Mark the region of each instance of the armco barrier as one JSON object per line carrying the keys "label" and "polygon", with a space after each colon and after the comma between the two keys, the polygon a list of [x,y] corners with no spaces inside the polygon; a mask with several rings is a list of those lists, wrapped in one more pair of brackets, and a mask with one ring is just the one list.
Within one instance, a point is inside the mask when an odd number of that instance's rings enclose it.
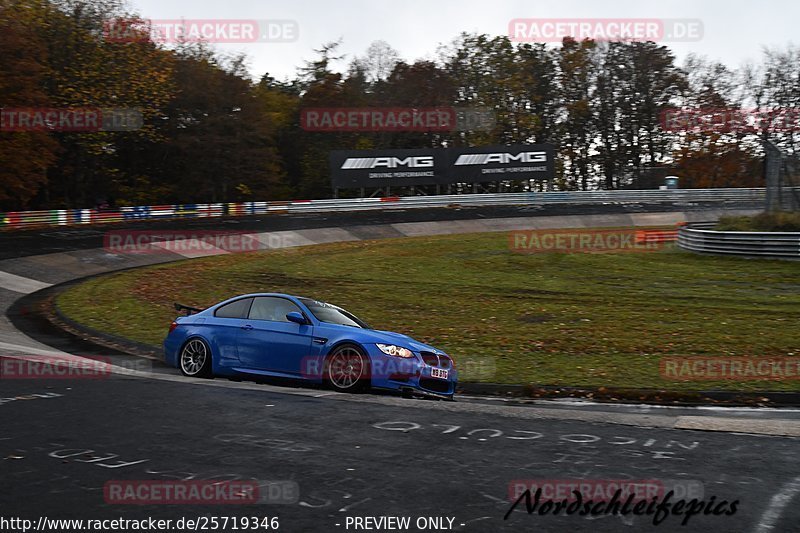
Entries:
{"label": "armco barrier", "polygon": [[701,228],[709,225],[691,224],[678,229],[678,246],[683,249],[700,253],[783,259],[800,259],[800,232],[752,232],[716,231]]}
{"label": "armco barrier", "polygon": [[273,213],[318,212],[332,212],[421,208],[460,206],[469,207],[524,205],[531,206],[558,204],[678,203],[689,204],[696,202],[724,204],[742,202],[753,204],[763,203],[766,189],[760,188],[729,189],[637,190],[562,192],[543,192],[480,194],[314,200],[299,200],[276,202],[258,202],[168,205],[123,207],[115,210],[73,209],[0,213],[0,229],[22,229],[46,226],[65,226],[156,219],[260,215]]}

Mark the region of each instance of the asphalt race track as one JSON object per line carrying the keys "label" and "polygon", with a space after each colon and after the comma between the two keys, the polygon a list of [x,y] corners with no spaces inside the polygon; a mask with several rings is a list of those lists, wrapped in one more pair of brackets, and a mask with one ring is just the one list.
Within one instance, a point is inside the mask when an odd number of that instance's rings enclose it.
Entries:
{"label": "asphalt race track", "polygon": [[[265,531],[238,527],[214,528],[210,525],[227,517],[278,518],[279,531],[298,532],[373,531],[595,531],[742,531],[758,533],[800,531],[799,409],[669,408],[534,401],[510,402],[498,399],[462,397],[456,403],[406,399],[385,395],[340,395],[327,390],[220,380],[192,380],[151,361],[114,355],[115,372],[98,379],[1,379],[0,389],[0,532],[22,531],[18,519],[30,520],[41,531],[77,531],[79,527],[50,524],[51,519],[171,519],[172,530]],[[735,515],[696,514],[682,527],[683,516],[671,515],[655,526],[652,515],[545,516],[527,513],[523,502],[504,520],[512,504],[511,491],[520,484],[547,483],[582,480],[598,485],[626,482],[675,487],[675,499],[738,502]],[[108,482],[142,481],[255,482],[261,497],[258,503],[201,505],[108,502]],[[101,248],[103,227],[86,230],[52,230],[0,235],[3,259]],[[340,224],[367,239],[369,224],[393,222],[386,217],[429,219],[526,217],[520,210],[439,210],[435,213],[359,213],[346,216]],[[265,231],[332,226],[331,214],[320,214],[303,223],[291,217],[235,220],[236,229]],[[43,346],[14,332],[6,321],[0,334],[0,362],[49,353]],[[52,271],[48,279],[41,261],[25,273],[53,284],[62,281]],[[409,528],[394,528],[395,522],[369,522],[366,517],[408,517]],[[159,223],[162,228],[209,226],[209,221]],[[5,289],[0,294],[5,308],[23,294]],[[67,341],[55,348],[75,353]],[[570,214],[594,214],[575,209]]]}
{"label": "asphalt race track", "polygon": [[[38,521],[39,517],[80,519],[223,516],[278,516],[282,531],[345,531],[346,516],[454,517],[453,528],[459,531],[796,531],[800,510],[791,499],[799,490],[797,439],[648,427],[587,420],[561,420],[557,410],[547,419],[540,409],[505,407],[472,402],[450,403],[368,396],[344,397],[321,390],[300,389],[301,395],[114,376],[104,380],[9,382],[3,385],[5,401],[0,407],[3,423],[0,432],[0,470],[5,488],[0,496],[1,512]],[[586,518],[528,515],[521,510],[502,520],[510,506],[509,485],[514,480],[578,479],[677,480],[702,484],[703,497],[740,502],[736,516],[693,516],[687,527],[679,527],[680,517],[670,517],[656,527],[648,516]],[[104,484],[110,480],[257,480],[261,482],[297,482],[297,502],[215,506],[109,505],[104,502]],[[663,424],[668,415],[650,415],[652,424]],[[613,419],[615,415],[596,411],[596,420]],[[53,397],[23,399],[34,394]]]}

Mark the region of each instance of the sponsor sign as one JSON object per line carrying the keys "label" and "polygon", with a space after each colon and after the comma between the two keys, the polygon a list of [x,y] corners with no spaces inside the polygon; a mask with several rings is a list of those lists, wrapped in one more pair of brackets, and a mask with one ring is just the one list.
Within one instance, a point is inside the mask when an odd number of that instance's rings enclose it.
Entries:
{"label": "sponsor sign", "polygon": [[514,146],[496,146],[450,149],[446,151],[450,165],[453,182],[476,182],[506,180],[544,179],[554,177],[554,147],[550,145],[518,145]]}
{"label": "sponsor sign", "polygon": [[337,188],[401,186],[482,182],[505,180],[550,179],[554,174],[554,147],[550,145],[517,145],[468,148],[347,151],[333,151],[330,155],[330,164],[332,185]]}
{"label": "sponsor sign", "polygon": [[336,151],[330,154],[330,165],[333,186],[339,188],[360,187],[407,186],[429,184],[449,184],[444,160],[440,150],[430,149],[406,149],[402,150]]}

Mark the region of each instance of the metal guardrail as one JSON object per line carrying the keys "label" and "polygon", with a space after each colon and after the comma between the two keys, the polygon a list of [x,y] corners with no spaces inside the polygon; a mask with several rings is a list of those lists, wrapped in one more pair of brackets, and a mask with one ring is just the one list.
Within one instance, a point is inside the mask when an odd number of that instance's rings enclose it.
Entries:
{"label": "metal guardrail", "polygon": [[757,232],[717,231],[702,228],[713,227],[713,223],[694,223],[679,228],[677,243],[680,248],[694,252],[727,255],[736,255],[740,256],[785,259],[800,259],[800,232]]}
{"label": "metal guardrail", "polygon": [[666,203],[687,205],[699,202],[724,204],[734,202],[760,204],[765,201],[765,188],[741,188],[737,189],[693,189],[542,192],[445,195],[346,199],[300,200],[273,202],[253,202],[122,207],[114,210],[74,209],[0,213],[0,229],[22,229],[46,226],[65,226],[156,219],[260,215],[275,213],[329,212],[405,209],[460,206],[471,207],[520,205],[525,206],[539,206],[557,204],[651,204]]}
{"label": "metal guardrail", "polygon": [[[337,210],[351,210],[376,209],[376,202],[382,204],[377,208],[386,209],[402,209],[418,207],[475,206],[508,205],[538,205],[578,203],[584,204],[638,203],[750,202],[757,203],[765,200],[765,188],[743,188],[739,189],[696,189],[588,191],[572,191],[481,194],[446,195],[403,197],[317,200],[303,210],[325,210],[337,205]],[[293,202],[290,206],[290,211],[295,207]]]}

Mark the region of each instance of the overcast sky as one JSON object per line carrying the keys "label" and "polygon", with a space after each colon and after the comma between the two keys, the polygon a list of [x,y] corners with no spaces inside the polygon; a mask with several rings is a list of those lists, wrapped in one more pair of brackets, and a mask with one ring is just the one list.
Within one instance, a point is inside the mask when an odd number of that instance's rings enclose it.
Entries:
{"label": "overcast sky", "polygon": [[691,51],[736,67],[748,60],[758,60],[763,46],[784,48],[797,33],[797,22],[800,18],[800,3],[791,1],[695,0],[598,0],[489,0],[280,0],[128,0],[142,16],[149,19],[252,19],[263,20],[288,19],[296,21],[299,27],[299,37],[295,42],[277,43],[216,44],[217,49],[243,52],[248,55],[251,74],[257,77],[266,72],[279,79],[293,76],[304,61],[314,57],[314,49],[327,42],[342,39],[341,52],[347,55],[345,62],[336,66],[342,71],[352,58],[363,54],[371,42],[382,39],[399,51],[405,61],[434,56],[439,45],[448,43],[462,31],[507,35],[509,21],[518,18],[536,19],[635,18],[700,19],[703,24],[703,37],[698,42],[665,42],[681,61]]}

